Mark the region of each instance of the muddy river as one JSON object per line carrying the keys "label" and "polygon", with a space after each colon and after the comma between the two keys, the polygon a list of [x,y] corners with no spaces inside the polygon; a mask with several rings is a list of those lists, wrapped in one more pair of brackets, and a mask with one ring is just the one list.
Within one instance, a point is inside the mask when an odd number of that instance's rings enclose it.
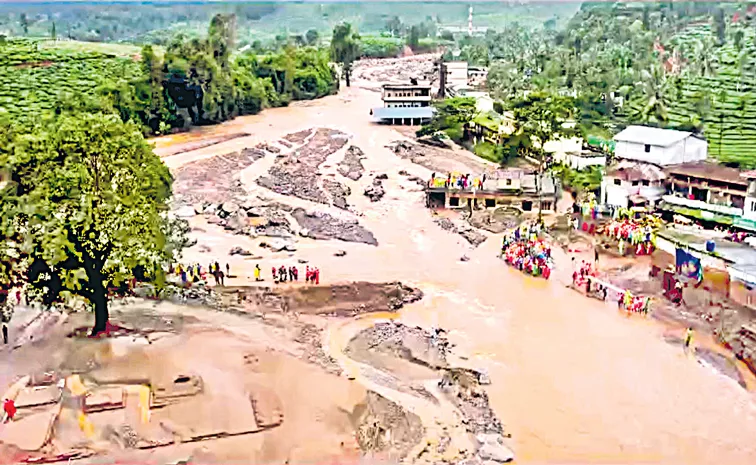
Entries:
{"label": "muddy river", "polygon": [[[352,135],[352,143],[364,150],[366,173],[387,173],[385,198],[374,204],[360,194],[371,176],[353,183],[350,204],[363,215],[358,220],[375,234],[379,247],[362,244],[311,241],[298,244],[297,256],[320,266],[323,281],[334,282],[362,279],[378,281],[399,280],[421,288],[427,297],[401,310],[398,317],[407,324],[438,325],[450,331],[449,339],[470,356],[469,364],[488,369],[493,384],[487,389],[493,406],[512,436],[518,463],[618,463],[641,462],[688,464],[756,464],[756,405],[753,394],[685,355],[681,347],[664,342],[664,329],[652,321],[624,315],[596,301],[583,298],[555,280],[547,282],[525,276],[509,268],[496,258],[499,239],[494,236],[474,251],[458,236],[441,230],[424,207],[421,192],[397,174],[400,169],[425,178],[431,172],[398,157],[383,146],[402,137],[391,127],[372,124],[368,110],[380,104],[380,94],[359,84],[322,100],[267,111],[200,131],[155,139],[157,153],[168,155],[178,143],[237,133],[250,134],[194,151],[164,157],[166,164],[173,169],[189,162],[275,140],[288,133],[316,126],[331,127]],[[203,240],[215,250],[224,246],[253,244],[250,239],[231,236],[207,227]],[[230,262],[237,275],[250,276],[255,262],[269,271],[271,261],[249,262],[224,255],[219,258]],[[205,264],[210,258],[189,252],[189,258]],[[562,259],[556,267],[569,267],[569,259]],[[346,250],[346,256],[334,257],[335,250]],[[459,261],[465,253],[471,260]]]}

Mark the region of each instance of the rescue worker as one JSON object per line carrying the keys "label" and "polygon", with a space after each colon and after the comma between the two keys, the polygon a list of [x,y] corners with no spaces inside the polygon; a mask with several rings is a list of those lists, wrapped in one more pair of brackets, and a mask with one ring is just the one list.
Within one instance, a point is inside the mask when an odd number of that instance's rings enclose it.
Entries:
{"label": "rescue worker", "polygon": [[684,340],[684,347],[686,352],[690,350],[690,348],[692,341],[693,335],[693,331],[692,327],[688,327]]}
{"label": "rescue worker", "polygon": [[255,267],[254,272],[254,277],[256,282],[262,281],[261,274],[261,269],[258,263]]}

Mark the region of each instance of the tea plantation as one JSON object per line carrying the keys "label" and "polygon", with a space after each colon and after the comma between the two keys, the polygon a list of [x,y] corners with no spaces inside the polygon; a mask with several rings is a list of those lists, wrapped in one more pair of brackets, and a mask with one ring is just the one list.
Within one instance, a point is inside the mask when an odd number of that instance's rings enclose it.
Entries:
{"label": "tea plantation", "polygon": [[94,96],[97,88],[106,83],[122,80],[129,81],[140,74],[140,63],[129,58],[120,58],[115,55],[80,49],[67,49],[59,44],[54,47],[45,47],[44,43],[32,40],[13,40],[0,44],[0,112],[8,112],[12,118],[36,118],[42,112],[53,110],[70,95],[79,94]]}

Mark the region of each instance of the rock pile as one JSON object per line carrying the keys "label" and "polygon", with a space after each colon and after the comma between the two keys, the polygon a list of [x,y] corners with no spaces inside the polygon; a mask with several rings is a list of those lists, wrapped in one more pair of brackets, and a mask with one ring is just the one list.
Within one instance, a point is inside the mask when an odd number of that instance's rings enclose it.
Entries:
{"label": "rock pile", "polygon": [[372,202],[377,202],[385,195],[385,191],[382,184],[384,179],[387,179],[387,175],[383,174],[377,176],[373,179],[372,184],[365,188],[364,195],[368,197]]}
{"label": "rock pile", "polygon": [[307,138],[312,134],[313,129],[306,129],[297,132],[289,134],[283,137],[283,139],[293,144],[300,145],[304,143]]}
{"label": "rock pile", "polygon": [[326,213],[318,212],[306,212],[303,208],[298,208],[292,211],[292,215],[303,229],[300,234],[306,237],[325,240],[336,239],[348,242],[358,242],[377,246],[378,242],[372,233],[361,225],[355,220],[342,220],[334,217]]}
{"label": "rock pile", "polygon": [[466,224],[464,224],[458,227],[450,219],[442,217],[436,217],[433,221],[443,229],[450,232],[458,234],[474,247],[476,247],[483,243],[488,237]]}
{"label": "rock pile", "polygon": [[183,166],[176,170],[174,174],[175,178],[173,186],[175,200],[181,205],[194,205],[206,202],[217,204],[242,196],[245,192],[241,184],[236,177],[239,172],[265,156],[266,152],[258,148],[247,148],[239,152],[224,155],[220,155],[207,159],[196,161]]}
{"label": "rock pile", "polygon": [[[319,185],[317,176],[318,168],[329,156],[340,149],[346,144],[348,139],[347,135],[339,131],[319,127],[303,147],[291,154],[278,157],[266,176],[257,179],[257,184],[282,195],[289,195],[315,202],[327,204],[328,199]],[[299,135],[294,140],[299,140]],[[302,141],[307,136],[302,136]]]}
{"label": "rock pile", "polygon": [[351,194],[351,191],[349,187],[345,186],[338,182],[330,179],[323,179],[323,187],[330,196],[333,205],[338,208],[346,210],[348,209],[347,196]]}
{"label": "rock pile", "polygon": [[337,170],[341,175],[356,182],[362,177],[364,170],[361,160],[365,158],[364,153],[359,147],[354,146],[350,146],[347,150],[342,161],[338,165]]}

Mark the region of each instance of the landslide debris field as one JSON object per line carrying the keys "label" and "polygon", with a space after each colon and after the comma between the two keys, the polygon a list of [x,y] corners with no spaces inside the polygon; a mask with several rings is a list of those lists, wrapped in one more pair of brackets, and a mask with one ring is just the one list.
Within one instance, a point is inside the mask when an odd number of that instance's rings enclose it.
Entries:
{"label": "landslide debris field", "polygon": [[[452,348],[442,335],[392,322],[375,324],[351,337],[344,353],[335,353],[339,344],[329,344],[330,327],[349,328],[354,316],[382,315],[423,298],[421,291],[399,283],[358,283],[313,287],[229,287],[213,297],[214,307],[155,302],[131,298],[114,304],[111,314],[112,334],[108,338],[93,340],[81,336],[78,329],[90,323],[86,313],[59,314],[59,323],[39,334],[34,344],[21,345],[13,354],[15,362],[5,377],[21,377],[14,396],[19,410],[16,420],[0,428],[0,459],[4,461],[55,461],[94,456],[140,460],[155,459],[196,460],[198,449],[181,446],[201,442],[202,460],[262,460],[282,462],[297,459],[293,451],[320,458],[368,455],[394,460],[406,458],[414,462],[437,463],[440,457],[475,458],[473,450],[449,449],[454,431],[450,423],[440,441],[428,439],[424,422],[437,421],[413,410],[413,398],[425,403],[449,402],[456,405],[469,435],[488,430],[474,426],[496,424],[479,383],[481,374],[449,367],[445,356]],[[344,375],[340,360],[344,357],[376,367],[366,380],[381,386],[379,393]],[[306,451],[294,446],[314,434],[321,440]],[[194,292],[183,291],[184,299],[206,304],[209,299]],[[148,407],[141,403],[145,392],[152,398]],[[432,394],[425,385],[435,386],[442,385]],[[84,394],[84,404],[74,402]]]}
{"label": "landslide debris field", "polygon": [[[393,321],[399,310],[424,298],[421,290],[399,282],[352,282],[310,285],[299,282],[272,286],[231,275],[226,287],[168,287],[159,302],[145,299],[153,292],[145,287],[137,290],[137,296],[112,303],[110,336],[95,341],[85,337],[91,314],[67,311],[28,317],[37,322],[16,333],[13,351],[0,352],[1,381],[15,386],[4,395],[16,399],[19,412],[14,422],[0,426],[0,462],[57,462],[87,459],[170,462],[187,461],[305,463],[364,458],[412,463],[483,463],[492,460],[506,462],[513,458],[481,384],[488,381],[484,374],[455,366],[447,360],[452,350],[442,331],[411,327]],[[340,240],[378,246],[378,239],[358,221],[362,214],[352,208],[358,194],[366,202],[380,202],[389,187],[387,173],[365,173],[365,154],[344,132],[314,127],[287,135],[276,141],[189,162],[174,170],[174,211],[181,217],[205,220],[202,227],[191,227],[189,251],[211,252],[206,225],[217,225],[229,233],[257,241],[254,245],[228,247],[220,253],[252,260],[287,254],[291,261],[303,242]],[[167,153],[170,157],[222,143],[232,138],[216,138],[188,142]],[[400,170],[396,178],[413,186],[424,182]],[[299,259],[301,274],[307,260]]]}

